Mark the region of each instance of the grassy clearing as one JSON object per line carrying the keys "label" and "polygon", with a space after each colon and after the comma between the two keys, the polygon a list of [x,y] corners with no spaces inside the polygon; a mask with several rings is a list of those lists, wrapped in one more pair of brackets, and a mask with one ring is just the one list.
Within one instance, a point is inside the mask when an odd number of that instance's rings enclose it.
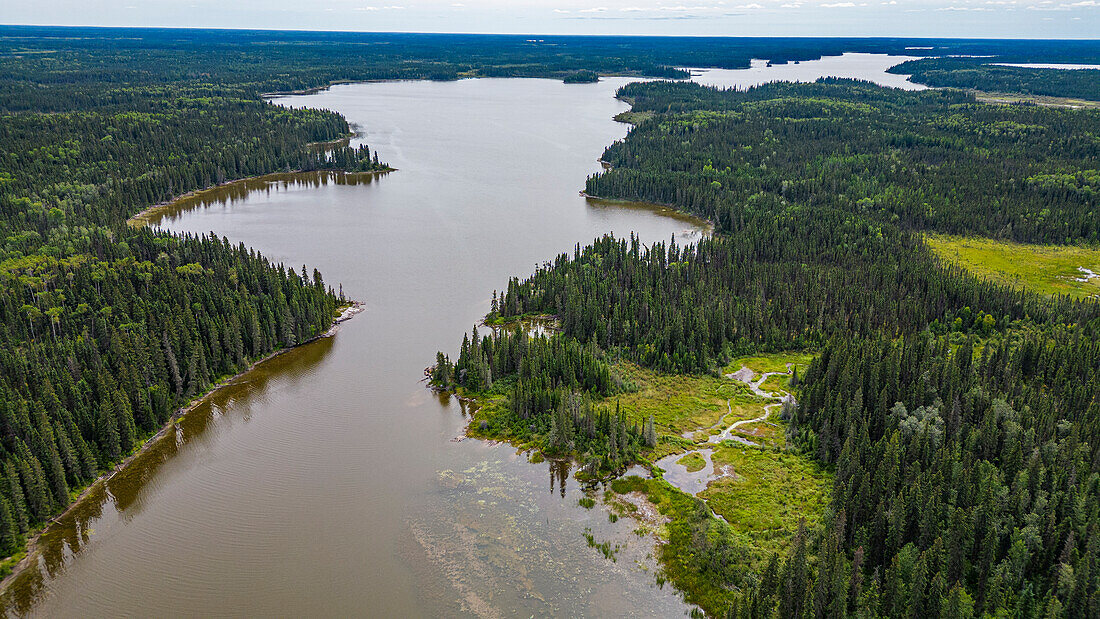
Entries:
{"label": "grassy clearing", "polygon": [[1100,109],[1100,102],[1096,101],[1066,97],[1060,97],[1011,93],[976,92],[976,97],[980,102],[994,104],[1008,104],[1031,103],[1051,107],[1063,107],[1079,109]]}
{"label": "grassy clearing", "polygon": [[768,448],[783,449],[787,447],[786,438],[786,422],[780,423],[776,418],[773,422],[773,417],[769,417],[769,421],[739,426],[735,431],[736,434]]}
{"label": "grassy clearing", "polygon": [[1100,295],[1100,278],[1093,277],[1087,281],[1077,281],[1085,275],[1078,268],[1084,268],[1100,274],[1100,249],[1069,246],[1030,245],[976,238],[969,238],[940,235],[926,235],[925,240],[940,257],[956,262],[978,276],[1012,286],[1026,288],[1038,293],[1053,295],[1064,294],[1079,298]]}
{"label": "grassy clearing", "polygon": [[696,452],[692,452],[679,460],[678,463],[684,466],[688,472],[694,472],[702,470],[706,465],[706,460]]}
{"label": "grassy clearing", "polygon": [[760,388],[764,391],[769,393],[778,394],[783,391],[790,392],[790,376],[784,375],[778,375],[770,377],[762,383]]}
{"label": "grassy clearing", "polygon": [[711,455],[716,469],[729,475],[712,483],[701,495],[715,512],[723,516],[733,529],[744,534],[753,541],[757,554],[765,558],[775,551],[784,550],[800,519],[805,518],[809,528],[816,524],[827,504],[831,475],[816,463],[804,455],[764,449],[722,446]]}
{"label": "grassy clearing", "polygon": [[614,116],[614,120],[619,122],[637,125],[654,116],[654,113],[650,111],[637,112],[629,111],[622,112]]}
{"label": "grassy clearing", "polygon": [[[764,406],[770,401],[750,395],[744,395],[729,399],[729,413],[718,427],[708,429],[709,425],[702,428],[688,435],[696,443],[706,443],[712,434],[717,434],[736,421],[760,417],[764,411]],[[656,457],[661,457],[668,454],[663,453]]]}
{"label": "grassy clearing", "polygon": [[812,353],[798,352],[781,352],[742,357],[733,360],[724,369],[723,373],[732,373],[744,366],[749,368],[755,372],[758,378],[760,374],[771,372],[787,372],[787,364],[791,363],[793,367],[797,367],[800,374],[804,374],[814,356]]}
{"label": "grassy clearing", "polygon": [[746,404],[760,401],[753,397],[745,386],[726,379],[702,375],[674,375],[660,374],[630,363],[624,362],[616,365],[616,371],[636,385],[638,391],[618,396],[618,402],[623,412],[631,419],[642,423],[652,414],[659,434],[669,434],[680,437],[686,433],[712,426],[733,407],[734,415],[727,417],[729,421],[757,416],[750,413],[760,409],[758,403],[754,409]]}

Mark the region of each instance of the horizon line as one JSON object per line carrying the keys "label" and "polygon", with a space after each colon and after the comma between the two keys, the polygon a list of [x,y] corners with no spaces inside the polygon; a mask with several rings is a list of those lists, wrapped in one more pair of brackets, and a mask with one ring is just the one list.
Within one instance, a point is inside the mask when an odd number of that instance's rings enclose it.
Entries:
{"label": "horizon line", "polygon": [[891,40],[988,41],[1065,41],[1100,42],[1100,38],[1075,37],[1071,36],[1047,38],[1021,37],[948,37],[925,35],[765,35],[761,36],[739,35],[681,34],[552,33],[546,32],[502,32],[365,30],[264,28],[226,26],[172,26],[150,25],[138,26],[128,25],[0,23],[0,28],[114,29],[141,30],[209,31],[292,33],[374,34],[383,35],[456,35],[479,36],[540,36],[573,37],[665,38],[753,39],[846,39]]}

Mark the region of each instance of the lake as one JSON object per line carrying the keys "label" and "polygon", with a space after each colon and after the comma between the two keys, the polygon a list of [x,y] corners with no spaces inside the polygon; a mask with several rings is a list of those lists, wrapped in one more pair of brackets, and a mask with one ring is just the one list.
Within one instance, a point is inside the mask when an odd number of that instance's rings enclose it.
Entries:
{"label": "lake", "polygon": [[[705,223],[664,209],[587,200],[578,194],[606,145],[625,136],[628,128],[611,118],[628,107],[612,97],[625,78],[580,85],[532,79],[483,79],[452,82],[395,82],[343,85],[315,94],[277,99],[279,104],[336,109],[360,132],[353,144],[367,143],[398,171],[375,176],[324,173],[276,175],[206,192],[158,215],[152,223],[176,232],[227,236],[293,268],[318,267],[328,283],[365,304],[365,311],[341,326],[336,336],[297,348],[266,362],[206,400],[127,467],[105,482],[42,536],[31,567],[9,581],[2,598],[6,614],[81,617],[233,615],[536,616],[679,616],[691,610],[669,586],[658,587],[652,540],[636,536],[629,518],[612,523],[604,509],[577,506],[583,494],[562,463],[533,463],[509,446],[462,439],[467,413],[458,401],[426,390],[421,378],[439,348],[454,355],[463,335],[488,311],[492,293],[539,264],[605,233],[692,242],[707,232]],[[726,81],[783,79],[795,65],[721,73]],[[866,79],[895,80],[881,56],[873,64],[857,57],[848,68]],[[585,533],[622,547],[614,563],[586,543]],[[835,58],[818,61],[818,75],[836,75]],[[815,78],[813,61],[797,65],[802,80]]]}

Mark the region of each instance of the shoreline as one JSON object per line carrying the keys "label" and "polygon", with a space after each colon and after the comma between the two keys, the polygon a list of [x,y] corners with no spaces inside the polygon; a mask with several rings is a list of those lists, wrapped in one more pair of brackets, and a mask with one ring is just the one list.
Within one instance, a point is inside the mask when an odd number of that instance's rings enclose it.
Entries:
{"label": "shoreline", "polygon": [[404,81],[429,81],[431,80],[407,78],[399,78],[395,79],[376,79],[354,80],[338,80],[332,81],[326,84],[313,87],[288,91],[278,91],[263,93],[258,95],[262,100],[266,101],[273,98],[288,97],[314,94],[326,91],[334,86],[373,83],[380,83]]}
{"label": "shoreline", "polygon": [[677,208],[675,205],[621,198],[612,198],[593,195],[581,190],[578,194],[590,203],[594,203],[598,206],[614,206],[626,208],[640,208],[657,212],[663,216],[700,228],[700,233],[705,236],[713,234],[715,224],[710,220]]}
{"label": "shoreline", "polygon": [[[221,189],[237,184],[260,180],[270,177],[287,174],[303,174],[327,172],[349,175],[378,175],[396,171],[396,167],[388,169],[358,172],[351,172],[340,170],[328,170],[324,169],[310,170],[299,169],[287,171],[272,172],[235,179],[212,185],[199,189],[192,190],[169,199],[149,206],[128,218],[125,223],[132,228],[139,228],[151,226],[150,218],[155,215],[167,210],[177,203],[187,199],[194,198],[206,193]],[[330,142],[316,142],[311,144],[326,144]]]}
{"label": "shoreline", "polygon": [[39,538],[78,506],[99,486],[105,484],[167,434],[168,430],[175,427],[178,421],[222,389],[237,382],[258,366],[287,352],[321,339],[335,336],[339,330],[339,326],[365,310],[364,303],[353,300],[349,305],[343,308],[327,330],[293,346],[278,349],[252,362],[244,369],[215,383],[208,391],[176,410],[159,430],[141,442],[139,447],[109,470],[103,472],[84,488],[65,508],[62,512],[51,518],[27,540],[22,551],[24,556],[12,567],[12,571],[0,580],[0,593],[7,589],[13,579],[30,566],[31,559],[37,557],[37,545]]}
{"label": "shoreline", "polygon": [[[408,77],[364,79],[335,80],[323,85],[287,91],[277,91],[261,93],[258,96],[265,101],[276,98],[309,95],[327,91],[335,86],[346,85],[381,83],[408,82],[450,82],[474,79],[543,79],[561,82],[567,75],[555,76],[513,75],[507,76],[471,75],[467,72],[458,73],[455,79],[440,79]],[[649,76],[637,71],[599,73],[599,78],[626,78],[650,80],[662,80],[679,81],[690,80],[690,76],[673,78],[654,76]],[[719,67],[701,67],[705,69],[713,69]]]}

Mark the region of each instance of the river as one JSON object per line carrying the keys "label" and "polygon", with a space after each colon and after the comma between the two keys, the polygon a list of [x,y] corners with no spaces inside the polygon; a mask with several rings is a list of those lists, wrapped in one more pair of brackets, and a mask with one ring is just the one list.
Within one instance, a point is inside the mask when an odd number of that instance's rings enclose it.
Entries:
{"label": "river", "polygon": [[[454,353],[465,332],[488,311],[492,292],[558,254],[605,233],[690,242],[705,234],[704,223],[662,209],[601,203],[578,195],[605,145],[626,135],[627,127],[611,119],[627,107],[612,97],[625,78],[580,85],[532,79],[484,79],[453,82],[397,82],[343,85],[315,94],[278,99],[277,103],[334,109],[344,114],[367,143],[398,171],[372,177],[318,174],[275,176],[205,193],[152,222],[180,234],[214,231],[292,267],[319,267],[330,285],[365,303],[365,312],[342,325],[337,335],[290,351],[262,365],[205,401],[118,475],[101,485],[41,537],[33,566],[11,579],[0,600],[7,615],[76,616],[489,616],[680,616],[691,610],[669,586],[658,587],[651,539],[637,537],[628,518],[611,523],[605,510],[578,507],[581,491],[560,464],[532,462],[509,446],[462,439],[466,413],[457,401],[427,391],[420,379],[439,348]],[[586,543],[585,532],[623,547],[614,563]]]}

